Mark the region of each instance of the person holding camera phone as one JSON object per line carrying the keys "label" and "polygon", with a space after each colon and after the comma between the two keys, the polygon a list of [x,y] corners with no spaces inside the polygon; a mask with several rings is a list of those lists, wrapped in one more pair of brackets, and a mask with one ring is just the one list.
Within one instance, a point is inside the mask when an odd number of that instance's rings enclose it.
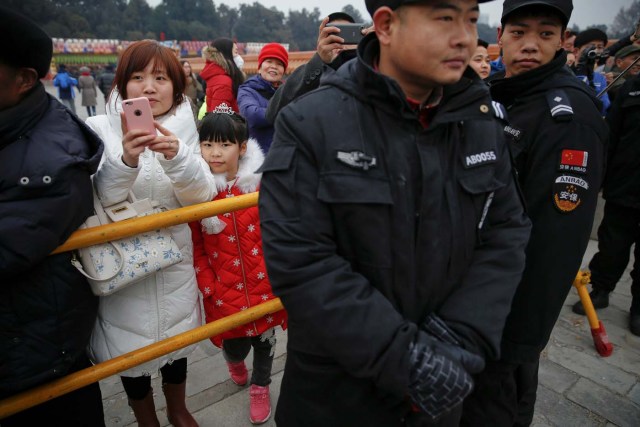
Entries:
{"label": "person holding camera phone", "polygon": [[[100,167],[93,179],[101,204],[109,206],[127,199],[130,190],[139,198],[152,198],[168,209],[209,201],[216,195],[215,186],[207,166],[195,151],[199,142],[190,102],[184,94],[186,78],[182,67],[172,50],[152,40],[143,40],[132,44],[121,54],[106,114],[89,118],[86,123],[105,141],[105,152]],[[170,227],[173,237],[180,247],[183,257],[182,261],[122,290],[100,298],[98,317],[90,342],[90,352],[95,362],[102,362],[200,326],[202,322],[198,290],[193,263],[191,234],[187,224]],[[189,346],[120,373],[124,388],[138,423],[145,426],[158,425],[151,386],[151,376],[161,372],[169,422],[176,426],[196,426],[196,422],[186,408],[185,399],[187,356],[196,346]],[[129,99],[133,109],[128,121],[121,109]],[[147,117],[144,112],[148,103],[151,111]]]}
{"label": "person holding camera phone", "polygon": [[[354,18],[344,12],[335,12],[324,18],[320,25],[316,52],[308,62],[294,70],[283,85],[277,90],[269,102],[266,112],[266,118],[269,122],[274,123],[278,112],[294,99],[318,87],[326,64],[333,70],[336,70],[346,62],[356,57],[356,45],[344,44],[344,40],[340,36],[340,29],[334,25],[345,24],[355,24]],[[374,26],[362,30],[362,37],[374,30]]]}

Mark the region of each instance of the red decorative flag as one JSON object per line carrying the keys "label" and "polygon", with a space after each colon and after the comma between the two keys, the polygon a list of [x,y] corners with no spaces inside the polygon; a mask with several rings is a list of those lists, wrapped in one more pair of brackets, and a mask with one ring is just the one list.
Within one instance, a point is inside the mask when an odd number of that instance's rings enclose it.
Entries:
{"label": "red decorative flag", "polygon": [[561,162],[562,165],[576,166],[585,167],[587,166],[588,158],[588,152],[584,151],[574,150],[566,150],[566,149],[562,151]]}

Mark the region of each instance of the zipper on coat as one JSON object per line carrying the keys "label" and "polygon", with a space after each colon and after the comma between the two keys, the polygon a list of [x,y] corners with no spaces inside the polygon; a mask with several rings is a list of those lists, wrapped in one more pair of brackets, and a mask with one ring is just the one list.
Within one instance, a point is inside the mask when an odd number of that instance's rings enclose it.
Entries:
{"label": "zipper on coat", "polygon": [[[251,307],[251,304],[248,291],[248,283],[245,270],[244,263],[244,258],[240,243],[240,237],[238,231],[235,212],[231,212],[234,229],[238,251],[240,263],[244,285],[245,298],[247,303],[247,308]],[[254,321],[252,324],[257,337],[257,327]]]}

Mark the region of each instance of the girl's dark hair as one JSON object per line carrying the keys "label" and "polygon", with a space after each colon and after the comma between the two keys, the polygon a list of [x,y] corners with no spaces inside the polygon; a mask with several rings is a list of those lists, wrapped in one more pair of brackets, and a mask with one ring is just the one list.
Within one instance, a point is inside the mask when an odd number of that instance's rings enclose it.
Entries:
{"label": "girl's dark hair", "polygon": [[228,38],[221,37],[211,41],[211,46],[217,49],[224,57],[228,65],[230,72],[230,76],[232,80],[232,88],[234,96],[237,98],[238,88],[244,81],[244,75],[241,70],[237,66],[233,58],[233,51],[234,41]]}
{"label": "girl's dark hair", "polygon": [[488,49],[489,45],[488,42],[485,41],[481,39],[478,39],[477,41],[477,45],[480,46],[485,47],[483,48]]}
{"label": "girl's dark hair", "polygon": [[217,113],[212,112],[205,115],[199,126],[199,141],[210,141],[215,142],[228,141],[240,144],[248,140],[248,128],[246,120],[241,115],[237,114]]}

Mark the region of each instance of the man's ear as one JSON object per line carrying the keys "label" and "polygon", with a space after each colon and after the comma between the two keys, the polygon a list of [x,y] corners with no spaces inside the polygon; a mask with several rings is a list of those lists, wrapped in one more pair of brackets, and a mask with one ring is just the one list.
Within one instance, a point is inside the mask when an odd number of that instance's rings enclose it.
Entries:
{"label": "man's ear", "polygon": [[393,30],[393,24],[398,18],[397,13],[387,6],[383,6],[376,10],[373,16],[373,22],[377,36],[377,37],[382,45],[389,45],[389,40]]}
{"label": "man's ear", "polygon": [[38,74],[35,69],[29,68],[22,68],[18,70],[16,78],[16,82],[18,86],[18,93],[21,95],[31,90],[37,83],[39,81]]}
{"label": "man's ear", "polygon": [[502,49],[502,41],[503,29],[500,25],[497,29],[497,42],[498,46]]}

